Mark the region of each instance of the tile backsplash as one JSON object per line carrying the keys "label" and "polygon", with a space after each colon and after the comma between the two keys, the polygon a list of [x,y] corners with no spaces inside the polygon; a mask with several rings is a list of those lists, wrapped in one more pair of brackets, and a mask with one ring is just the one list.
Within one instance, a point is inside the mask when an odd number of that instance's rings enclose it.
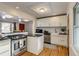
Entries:
{"label": "tile backsplash", "polygon": [[61,27],[56,27],[58,28],[39,28],[37,29],[42,29],[44,31],[48,31],[50,33],[60,33],[61,31]]}

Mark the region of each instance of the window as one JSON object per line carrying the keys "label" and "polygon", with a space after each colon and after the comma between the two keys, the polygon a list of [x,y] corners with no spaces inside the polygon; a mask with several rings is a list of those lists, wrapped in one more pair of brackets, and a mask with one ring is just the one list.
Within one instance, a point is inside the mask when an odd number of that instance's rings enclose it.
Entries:
{"label": "window", "polygon": [[73,35],[74,39],[73,37],[74,41],[73,41],[75,49],[79,52],[79,4],[78,2],[74,8],[74,25],[73,29],[74,37]]}
{"label": "window", "polygon": [[4,33],[8,33],[13,31],[13,24],[11,23],[1,23],[1,32]]}

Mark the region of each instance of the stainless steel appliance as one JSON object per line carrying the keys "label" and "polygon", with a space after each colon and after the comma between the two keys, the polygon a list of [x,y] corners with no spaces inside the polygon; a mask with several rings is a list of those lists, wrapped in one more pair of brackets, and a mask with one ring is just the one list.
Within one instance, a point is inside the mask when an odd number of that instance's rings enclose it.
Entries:
{"label": "stainless steel appliance", "polygon": [[36,29],[36,33],[43,33],[43,30],[41,29]]}
{"label": "stainless steel appliance", "polygon": [[10,36],[9,36],[12,40],[11,44],[12,43],[11,47],[12,49],[12,53],[11,53],[13,56],[16,55],[21,52],[26,51],[26,36],[24,35],[12,35]]}
{"label": "stainless steel appliance", "polygon": [[12,41],[12,55],[16,55],[21,52],[26,50],[26,39],[19,39],[21,40],[16,40]]}
{"label": "stainless steel appliance", "polygon": [[51,35],[48,31],[44,31],[44,41],[45,43],[49,43],[50,45],[50,35]]}

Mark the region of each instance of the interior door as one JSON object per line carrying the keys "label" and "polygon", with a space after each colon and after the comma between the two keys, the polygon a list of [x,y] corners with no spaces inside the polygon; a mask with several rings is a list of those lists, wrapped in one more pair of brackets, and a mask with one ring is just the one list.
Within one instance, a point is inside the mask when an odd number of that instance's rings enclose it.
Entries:
{"label": "interior door", "polygon": [[25,24],[21,24],[20,22],[19,27],[19,29],[22,33],[25,29]]}

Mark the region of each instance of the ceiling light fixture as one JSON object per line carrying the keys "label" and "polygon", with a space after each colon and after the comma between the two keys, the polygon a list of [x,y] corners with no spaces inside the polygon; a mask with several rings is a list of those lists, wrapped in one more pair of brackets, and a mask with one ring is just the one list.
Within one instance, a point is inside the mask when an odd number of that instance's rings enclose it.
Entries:
{"label": "ceiling light fixture", "polygon": [[40,12],[45,12],[45,10],[46,9],[42,8],[41,7]]}
{"label": "ceiling light fixture", "polygon": [[18,5],[16,8],[17,9],[19,9]]}

